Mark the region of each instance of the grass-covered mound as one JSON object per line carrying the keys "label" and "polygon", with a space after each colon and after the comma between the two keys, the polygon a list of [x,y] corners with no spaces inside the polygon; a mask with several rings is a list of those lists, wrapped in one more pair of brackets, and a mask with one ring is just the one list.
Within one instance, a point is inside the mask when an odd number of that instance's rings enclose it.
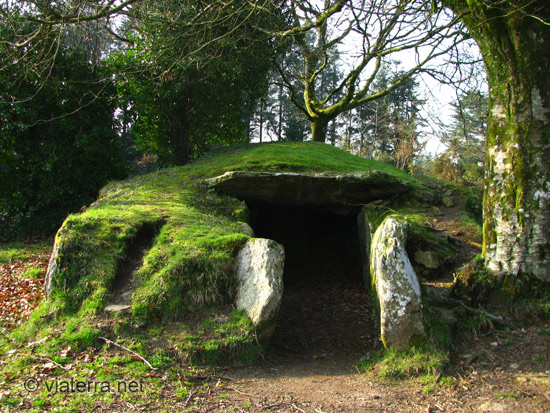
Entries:
{"label": "grass-covered mound", "polygon": [[[246,205],[241,201],[214,193],[205,183],[205,179],[236,170],[314,172],[335,172],[344,173],[383,170],[411,183],[415,191],[425,190],[421,182],[402,171],[386,164],[357,157],[329,145],[313,143],[280,143],[241,147],[203,159],[187,166],[167,169],[108,185],[102,189],[98,200],[81,213],[69,216],[56,236],[58,273],[52,278],[50,298],[39,307],[25,326],[13,333],[16,340],[32,340],[50,334],[53,329],[59,332],[59,343],[77,343],[84,347],[92,345],[100,334],[101,324],[96,321],[102,318],[118,268],[140,230],[148,225],[159,232],[136,275],[136,289],[132,297],[132,313],[130,322],[132,326],[148,326],[163,321],[178,320],[201,313],[215,315],[228,308],[234,296],[232,257],[249,236],[243,224],[247,218]],[[230,341],[236,340],[232,331]]]}
{"label": "grass-covered mound", "polygon": [[[0,397],[0,405],[41,408],[47,406],[66,406],[63,392],[53,395],[44,390],[34,393],[21,393],[13,383],[22,383],[25,377],[41,375],[49,380],[63,379],[112,381],[144,379],[149,389],[168,388],[167,393],[151,392],[119,395],[118,400],[128,397],[134,403],[148,403],[152,400],[170,410],[172,399],[164,396],[175,393],[186,407],[199,368],[195,362],[213,364],[226,360],[244,363],[258,357],[260,348],[254,339],[253,327],[244,313],[233,309],[234,287],[232,261],[234,255],[249,236],[246,229],[247,209],[244,202],[213,192],[204,180],[230,171],[247,170],[257,171],[318,172],[352,173],[382,170],[410,183],[413,190],[398,202],[387,201],[370,204],[369,217],[373,230],[387,214],[399,214],[410,221],[410,234],[418,245],[445,255],[449,250],[448,242],[434,236],[428,227],[433,217],[426,213],[434,208],[415,201],[415,195],[421,198],[434,192],[421,181],[387,164],[355,157],[329,145],[313,143],[278,143],[242,146],[210,155],[190,165],[168,169],[111,184],[103,188],[97,201],[83,212],[68,217],[56,237],[58,274],[53,278],[50,299],[41,303],[26,323],[0,339],[0,360],[10,360],[4,364],[0,361],[0,380],[11,385],[9,395]],[[131,314],[106,315],[104,311],[110,300],[126,256],[130,257],[138,239],[145,233],[155,236],[136,275]],[[72,394],[70,407],[85,410],[95,405],[87,394]],[[407,367],[407,371],[438,371],[444,358],[438,353],[433,365]],[[153,371],[126,349],[140,355],[158,370]],[[100,394],[102,403],[109,405],[112,401],[112,394]],[[5,259],[12,260],[18,252],[10,248]],[[421,352],[409,357],[422,361],[426,351]],[[126,348],[110,346],[102,337]],[[397,368],[391,367],[392,376],[397,376]]]}

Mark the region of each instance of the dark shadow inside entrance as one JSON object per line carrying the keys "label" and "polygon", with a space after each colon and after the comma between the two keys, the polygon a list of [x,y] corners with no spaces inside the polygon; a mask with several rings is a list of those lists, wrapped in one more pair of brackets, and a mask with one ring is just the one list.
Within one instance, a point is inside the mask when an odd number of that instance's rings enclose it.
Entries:
{"label": "dark shadow inside entrance", "polygon": [[357,218],[357,211],[348,211],[337,213],[324,209],[297,207],[285,207],[269,204],[249,204],[251,215],[250,223],[257,237],[270,238],[282,244],[285,248],[284,292],[276,329],[270,343],[271,347],[284,356],[319,358],[350,357],[356,359],[366,352],[375,336],[368,294],[362,278]]}

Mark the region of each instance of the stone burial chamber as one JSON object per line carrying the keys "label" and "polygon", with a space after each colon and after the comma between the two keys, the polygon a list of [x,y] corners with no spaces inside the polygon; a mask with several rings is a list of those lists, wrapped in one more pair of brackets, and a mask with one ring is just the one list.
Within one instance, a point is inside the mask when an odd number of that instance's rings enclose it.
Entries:
{"label": "stone burial chamber", "polygon": [[[235,197],[246,202],[249,209],[249,222],[256,238],[251,238],[239,252],[235,264],[238,285],[236,302],[238,308],[245,310],[257,327],[258,338],[265,342],[269,341],[276,330],[282,303],[291,302],[290,298],[285,301],[284,297],[293,297],[298,306],[312,302],[316,287],[322,285],[329,289],[346,289],[344,282],[355,283],[352,288],[369,288],[370,272],[371,230],[369,226],[365,204],[378,200],[405,194],[410,190],[410,185],[389,174],[380,171],[350,174],[318,174],[247,172],[238,171],[225,174],[208,180],[208,184],[218,192]],[[407,303],[419,301],[419,297],[408,299],[399,296],[395,300],[416,312],[418,305],[412,306]],[[392,336],[387,333],[388,326],[384,324],[386,338]],[[400,338],[398,346],[407,339]],[[393,345],[389,339],[384,344]],[[417,288],[407,289],[416,293]],[[308,330],[305,324],[301,330]],[[389,306],[376,306],[383,309]],[[302,290],[301,296],[295,297]]]}

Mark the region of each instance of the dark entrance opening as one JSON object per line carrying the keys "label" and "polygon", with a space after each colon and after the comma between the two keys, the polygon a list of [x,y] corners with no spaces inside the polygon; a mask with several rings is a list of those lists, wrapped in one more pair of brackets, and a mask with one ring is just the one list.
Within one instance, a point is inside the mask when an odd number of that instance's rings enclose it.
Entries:
{"label": "dark entrance opening", "polygon": [[269,345],[282,355],[316,358],[339,358],[343,355],[351,360],[355,360],[367,351],[371,342],[369,335],[374,335],[368,293],[363,282],[357,214],[358,210],[334,210],[319,208],[292,207],[261,203],[249,203],[251,225],[257,237],[270,238],[282,244],[285,248],[284,292],[278,319],[278,323]]}

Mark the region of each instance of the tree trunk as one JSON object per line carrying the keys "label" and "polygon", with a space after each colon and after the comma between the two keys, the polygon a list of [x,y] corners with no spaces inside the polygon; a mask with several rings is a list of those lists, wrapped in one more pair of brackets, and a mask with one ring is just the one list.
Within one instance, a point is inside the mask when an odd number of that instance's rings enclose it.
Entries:
{"label": "tree trunk", "polygon": [[458,13],[461,7],[468,7],[469,13],[463,20],[480,47],[483,56],[489,83],[489,119],[487,137],[486,177],[484,200],[484,230],[483,251],[488,268],[507,281],[507,285],[514,287],[530,286],[534,280],[550,283],[550,46],[550,27],[531,15],[549,21],[550,13],[546,0],[532,1],[496,1],[474,0],[468,3],[456,0],[445,0]]}
{"label": "tree trunk", "polygon": [[278,141],[282,141],[283,140],[282,135],[283,113],[283,89],[284,87],[282,83],[279,87],[279,93],[278,98],[279,102],[278,115],[278,122],[277,129]]}
{"label": "tree trunk", "polygon": [[264,120],[263,122],[264,108],[264,102],[262,98],[260,101],[260,110],[259,129],[259,143],[262,143],[263,139],[263,126]]}
{"label": "tree trunk", "polygon": [[329,120],[319,117],[312,120],[311,121],[312,137],[312,141],[325,143],[326,139],[327,131]]}

